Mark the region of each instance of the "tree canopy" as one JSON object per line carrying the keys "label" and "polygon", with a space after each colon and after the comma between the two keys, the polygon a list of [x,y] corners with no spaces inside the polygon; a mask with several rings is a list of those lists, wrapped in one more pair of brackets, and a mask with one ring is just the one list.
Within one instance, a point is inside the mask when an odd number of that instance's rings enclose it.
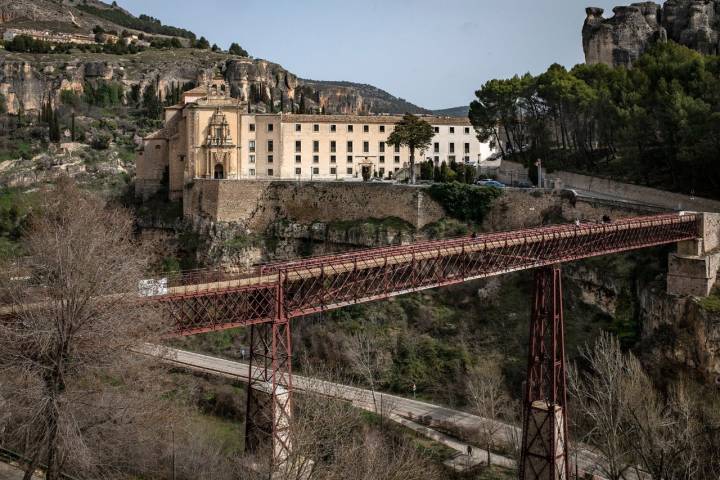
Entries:
{"label": "tree canopy", "polygon": [[476,93],[476,100],[471,104],[469,116],[481,141],[493,141],[506,153],[528,163],[540,156],[548,168],[572,170],[689,193],[719,197],[720,186],[720,56],[706,56],[672,42],[654,45],[630,69],[609,67],[604,65],[578,65],[570,70],[555,64],[538,76],[527,75],[487,81]]}
{"label": "tree canopy", "polygon": [[410,149],[410,173],[411,183],[415,183],[415,150],[425,150],[430,146],[434,133],[433,127],[426,121],[412,114],[405,114],[400,122],[397,123],[393,131],[389,136],[386,143],[391,146],[395,146],[400,147],[405,146]]}

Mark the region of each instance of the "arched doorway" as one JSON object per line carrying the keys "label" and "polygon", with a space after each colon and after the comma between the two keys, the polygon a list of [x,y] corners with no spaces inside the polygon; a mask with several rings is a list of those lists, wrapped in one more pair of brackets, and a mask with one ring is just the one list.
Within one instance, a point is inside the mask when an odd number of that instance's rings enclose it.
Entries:
{"label": "arched doorway", "polygon": [[214,179],[223,179],[224,177],[224,168],[222,164],[219,163],[215,165],[214,170]]}

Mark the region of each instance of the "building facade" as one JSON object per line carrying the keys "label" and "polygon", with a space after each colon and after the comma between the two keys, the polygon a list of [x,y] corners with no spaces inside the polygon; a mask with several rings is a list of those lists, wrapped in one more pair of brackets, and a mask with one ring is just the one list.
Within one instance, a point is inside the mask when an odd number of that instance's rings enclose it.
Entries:
{"label": "building facade", "polygon": [[[165,112],[165,128],[144,138],[137,160],[137,195],[145,197],[157,192],[167,180],[170,199],[180,198],[185,184],[197,178],[225,180],[261,179],[276,180],[362,181],[372,177],[391,178],[409,165],[410,149],[387,146],[386,141],[401,116],[307,115],[282,113],[270,114],[248,113],[247,104],[231,97],[229,85],[219,76],[201,86],[184,93],[181,104],[167,108]],[[431,145],[426,151],[416,152],[416,163],[430,159],[437,164],[454,162],[478,165],[495,153],[489,144],[479,142],[469,121],[463,118],[424,117],[436,130]]]}

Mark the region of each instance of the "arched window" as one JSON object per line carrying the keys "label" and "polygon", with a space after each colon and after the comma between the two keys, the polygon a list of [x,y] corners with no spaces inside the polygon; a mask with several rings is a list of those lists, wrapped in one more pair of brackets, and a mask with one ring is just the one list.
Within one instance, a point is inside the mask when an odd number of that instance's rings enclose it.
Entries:
{"label": "arched window", "polygon": [[224,177],[224,168],[222,164],[219,163],[215,165],[214,172],[214,179],[223,179]]}

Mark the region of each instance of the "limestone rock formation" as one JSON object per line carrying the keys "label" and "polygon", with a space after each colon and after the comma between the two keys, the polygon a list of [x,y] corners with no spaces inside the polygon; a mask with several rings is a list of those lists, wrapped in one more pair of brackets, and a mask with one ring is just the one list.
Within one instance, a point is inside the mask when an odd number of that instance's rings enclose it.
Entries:
{"label": "limestone rock formation", "polygon": [[165,51],[150,50],[133,55],[78,54],[73,57],[54,55],[22,54],[0,51],[0,94],[4,95],[9,113],[38,110],[47,99],[59,102],[61,90],[72,90],[79,94],[83,93],[86,83],[108,81],[120,83],[124,86],[126,95],[135,84],[143,89],[151,83],[156,84],[161,95],[174,84],[181,85],[196,81],[200,74],[221,71],[230,85],[232,96],[251,103],[253,109],[264,111],[271,100],[274,104],[274,110],[290,111],[302,102],[310,113],[321,108],[326,113],[427,113],[427,111],[372,86],[343,82],[320,82],[301,79],[278,64],[265,60],[239,57],[215,52],[186,49]]}
{"label": "limestone rock formation", "polygon": [[705,54],[717,54],[719,50],[720,18],[720,0],[668,0],[661,6],[653,2],[634,3],[629,6],[620,6],[613,9],[613,18],[603,18],[603,9],[590,7],[585,10],[587,15],[582,32],[585,59],[588,64],[602,63],[613,66],[631,66],[653,42],[672,40]]}

